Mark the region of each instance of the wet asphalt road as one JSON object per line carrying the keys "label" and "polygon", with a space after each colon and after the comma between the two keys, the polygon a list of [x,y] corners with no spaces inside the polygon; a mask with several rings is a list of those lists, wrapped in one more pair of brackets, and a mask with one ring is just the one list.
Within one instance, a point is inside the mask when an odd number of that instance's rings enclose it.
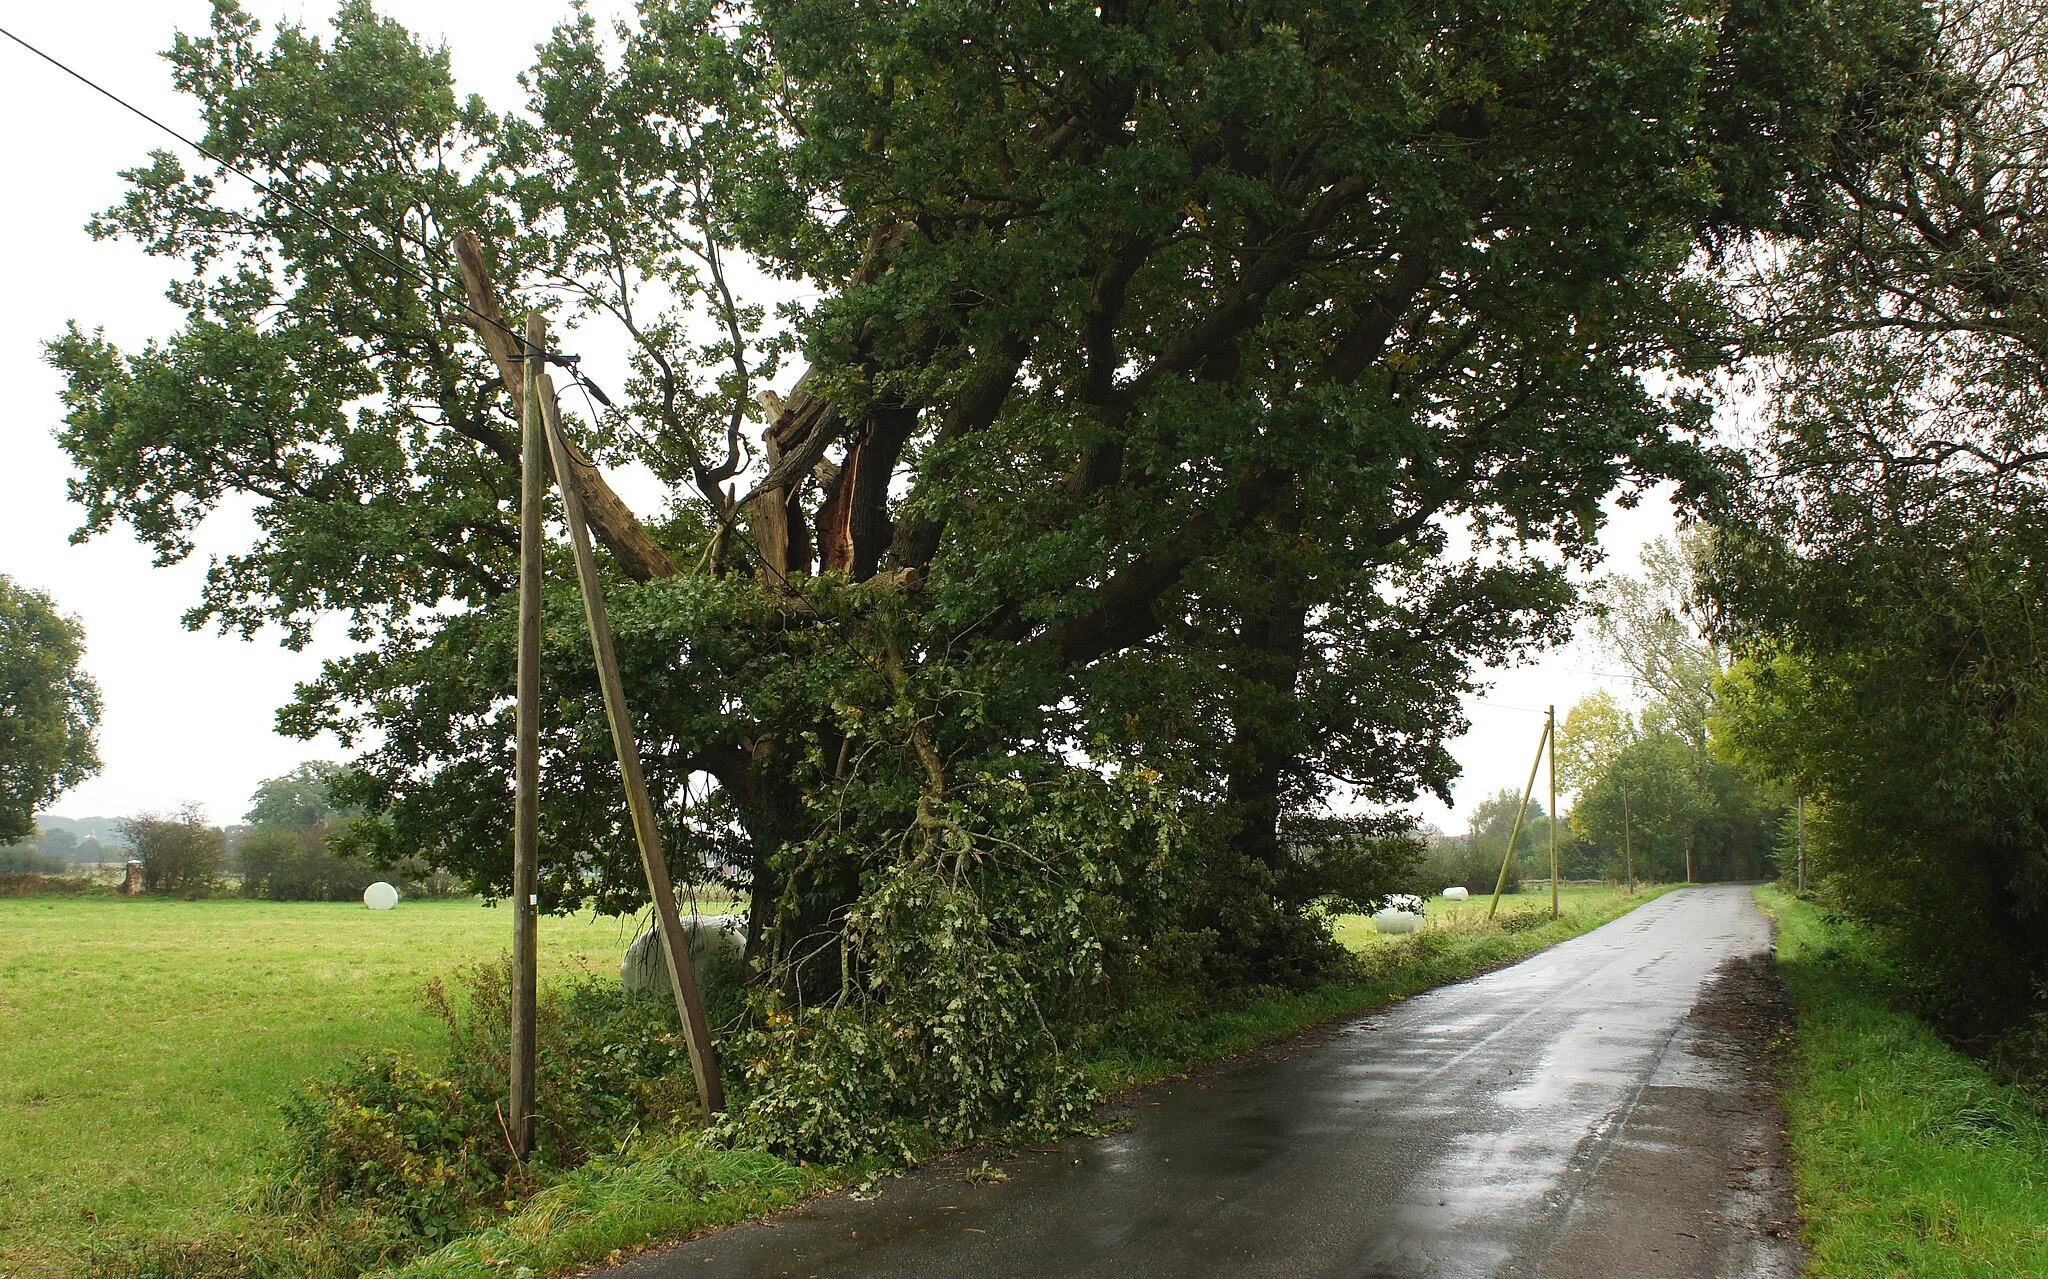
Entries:
{"label": "wet asphalt road", "polygon": [[1136,1096],[1125,1132],[993,1157],[1009,1179],[984,1186],[962,1176],[981,1155],[936,1161],[863,1202],[843,1194],[642,1257],[610,1273],[616,1279],[753,1279],[775,1275],[1003,1279],[1053,1275],[1137,1279],[1195,1276],[1343,1276],[1347,1279],[1591,1279],[1791,1279],[1800,1269],[1772,1084],[1754,1044],[1778,1027],[1754,1011],[1776,995],[1768,926],[1745,887],[1715,886],[1673,892],[1600,929],[1500,971],[1403,1002]]}

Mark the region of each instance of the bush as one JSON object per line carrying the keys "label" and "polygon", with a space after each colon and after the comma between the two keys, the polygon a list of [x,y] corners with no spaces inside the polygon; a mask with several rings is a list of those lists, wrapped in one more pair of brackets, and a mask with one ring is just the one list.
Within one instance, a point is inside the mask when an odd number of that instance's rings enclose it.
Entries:
{"label": "bush", "polygon": [[148,814],[125,820],[121,828],[143,863],[143,885],[146,891],[203,895],[211,891],[221,867],[225,846],[224,832],[207,826],[197,805],[188,805],[174,816]]}
{"label": "bush", "polygon": [[457,994],[438,981],[428,984],[423,1001],[447,1028],[446,1064],[435,1070],[401,1051],[368,1055],[343,1077],[316,1085],[286,1109],[288,1191],[303,1209],[320,1218],[340,1210],[375,1213],[408,1237],[435,1241],[470,1228],[485,1213],[521,1199],[543,1184],[549,1172],[578,1166],[595,1155],[617,1150],[637,1134],[694,1125],[700,1115],[675,1010],[666,997],[628,995],[613,983],[590,979],[542,995],[538,1009],[536,1090],[541,1099],[534,1154],[524,1165],[513,1157],[503,1106],[509,1050],[510,960],[460,973]]}
{"label": "bush", "polygon": [[358,899],[369,885],[381,877],[377,870],[358,859],[336,856],[328,849],[325,825],[301,828],[267,824],[254,827],[237,839],[236,852],[242,871],[241,890],[244,896],[276,901],[346,901]]}
{"label": "bush", "polygon": [[[1406,890],[1428,898],[1442,892],[1446,887],[1463,886],[1476,896],[1491,895],[1499,876],[1503,839],[1490,847],[1484,840],[1474,847],[1472,841],[1456,836],[1436,836],[1429,840],[1428,847],[1404,886]],[[1509,863],[1506,891],[1518,891],[1521,885],[1520,857]]]}
{"label": "bush", "polygon": [[44,852],[30,843],[23,842],[0,847],[0,873],[9,874],[61,875],[69,868],[65,857]]}
{"label": "bush", "polygon": [[0,872],[0,897],[22,897],[46,895],[73,895],[107,891],[104,887],[89,877],[62,877],[30,873]]}

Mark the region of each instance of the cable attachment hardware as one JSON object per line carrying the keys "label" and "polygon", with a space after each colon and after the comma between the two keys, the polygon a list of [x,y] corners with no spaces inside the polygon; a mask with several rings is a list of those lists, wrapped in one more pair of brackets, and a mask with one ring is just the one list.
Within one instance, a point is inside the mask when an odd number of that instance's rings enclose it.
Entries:
{"label": "cable attachment hardware", "polygon": [[[608,409],[616,407],[609,398],[580,368],[581,355],[548,352],[541,355],[544,362],[564,369],[573,381],[591,394],[599,404]],[[523,349],[512,352],[510,358],[515,362],[522,362],[529,357]]]}

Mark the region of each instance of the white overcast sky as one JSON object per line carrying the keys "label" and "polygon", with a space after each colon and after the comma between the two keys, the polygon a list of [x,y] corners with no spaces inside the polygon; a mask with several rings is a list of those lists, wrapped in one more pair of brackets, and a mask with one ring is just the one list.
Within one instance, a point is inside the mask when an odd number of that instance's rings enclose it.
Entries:
{"label": "white overcast sky", "polygon": [[[221,514],[204,527],[199,555],[172,567],[154,567],[149,552],[119,528],[78,547],[68,543],[81,513],[64,495],[69,465],[51,437],[61,415],[60,381],[42,358],[41,345],[73,318],[127,346],[173,331],[178,315],[162,296],[175,265],[150,259],[128,244],[91,242],[82,225],[121,194],[117,170],[140,164],[151,149],[181,146],[10,42],[0,38],[0,119],[8,120],[9,192],[0,202],[0,241],[13,250],[0,317],[0,382],[9,388],[0,476],[0,573],[50,593],[86,625],[88,668],[104,692],[103,773],[56,801],[53,813],[113,816],[198,801],[216,823],[240,819],[255,784],[306,759],[339,757],[337,744],[286,739],[273,732],[274,712],[337,646],[326,642],[292,653],[272,633],[252,641],[184,629],[179,617],[196,599],[208,556],[245,546],[250,528],[244,515]],[[162,51],[177,30],[202,31],[211,8],[204,0],[84,0],[59,6],[4,0],[0,24],[189,135],[198,132],[194,113],[171,89]],[[1453,748],[1466,771],[1450,811],[1431,800],[1419,806],[1425,818],[1452,829],[1483,795],[1524,780],[1546,703],[1563,709],[1597,686],[1625,692],[1586,645],[1576,645],[1523,668],[1492,673],[1486,699],[1469,704],[1473,727]],[[380,9],[451,48],[459,87],[509,109],[521,101],[515,78],[552,25],[568,12],[567,0],[381,0]],[[1606,539],[1611,565],[1631,570],[1642,545],[1674,527],[1669,505],[1653,499],[1634,512],[1617,512]],[[323,25],[332,3],[250,1],[247,7],[268,24],[282,18]],[[613,0],[592,0],[601,21],[630,8]],[[652,514],[655,494],[626,492]],[[593,363],[599,382],[622,380]]]}

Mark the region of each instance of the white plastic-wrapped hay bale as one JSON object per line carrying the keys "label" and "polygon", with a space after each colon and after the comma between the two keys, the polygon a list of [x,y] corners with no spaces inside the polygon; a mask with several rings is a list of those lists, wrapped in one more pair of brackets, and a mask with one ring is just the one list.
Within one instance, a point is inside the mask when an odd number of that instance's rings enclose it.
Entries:
{"label": "white plastic-wrapped hay bale", "polygon": [[[714,957],[723,954],[738,955],[743,949],[744,915],[684,915],[680,921],[688,941],[689,958],[701,984],[707,966]],[[660,930],[651,925],[627,949],[620,968],[621,985],[629,992],[668,991],[669,981]]]}
{"label": "white plastic-wrapped hay bale", "polygon": [[372,910],[385,911],[393,909],[401,898],[397,888],[388,882],[378,881],[367,886],[363,894],[364,905]]}
{"label": "white plastic-wrapped hay bale", "polygon": [[1408,894],[1397,894],[1389,897],[1379,911],[1372,916],[1376,931],[1387,934],[1408,934],[1416,932],[1423,923],[1423,903],[1420,897]]}
{"label": "white plastic-wrapped hay bale", "polygon": [[1442,894],[1446,900],[1454,902],[1462,902],[1469,899],[1469,891],[1464,886],[1453,886],[1445,889]]}

